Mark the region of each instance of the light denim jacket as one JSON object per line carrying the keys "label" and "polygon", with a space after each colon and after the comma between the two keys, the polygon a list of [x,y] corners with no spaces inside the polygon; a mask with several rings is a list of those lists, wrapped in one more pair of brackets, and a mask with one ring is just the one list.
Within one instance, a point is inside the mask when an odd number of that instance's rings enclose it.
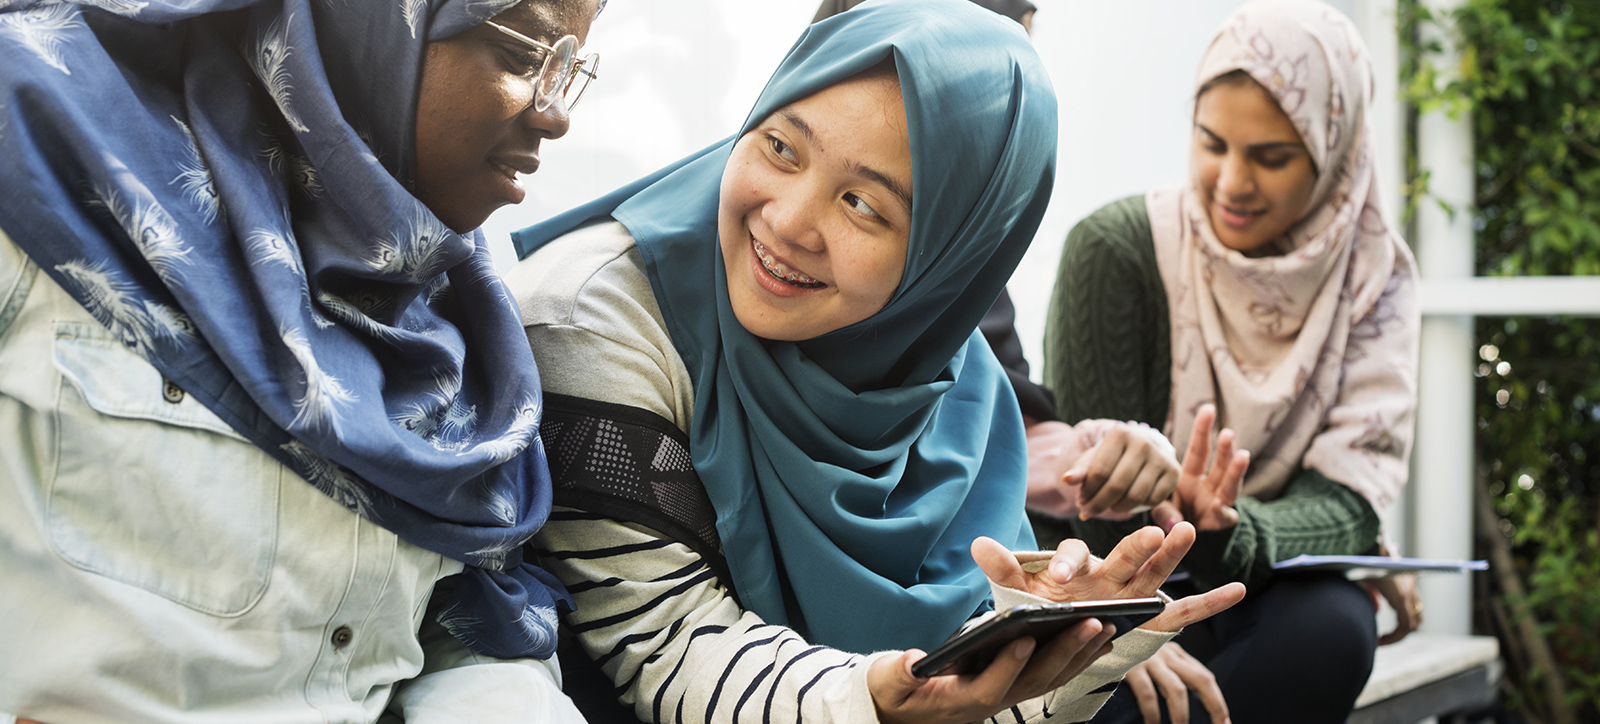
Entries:
{"label": "light denim jacket", "polygon": [[125,347],[0,233],[0,623],[0,711],[57,724],[69,722],[371,722],[381,717],[417,722],[582,721],[560,689],[554,661],[501,661],[475,656],[434,623],[427,606],[437,581],[460,571],[462,564],[409,544],[339,505],[269,457]]}

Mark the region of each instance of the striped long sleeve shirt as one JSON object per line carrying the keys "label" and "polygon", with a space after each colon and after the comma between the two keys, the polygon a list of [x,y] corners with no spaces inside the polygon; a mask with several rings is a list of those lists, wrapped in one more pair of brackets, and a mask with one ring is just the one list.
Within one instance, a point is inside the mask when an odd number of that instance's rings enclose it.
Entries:
{"label": "striped long sleeve shirt", "polygon": [[[547,569],[559,577],[573,595],[577,606],[565,623],[615,686],[616,695],[645,722],[756,722],[768,724],[876,721],[876,709],[867,688],[866,671],[877,654],[864,656],[808,643],[795,630],[770,624],[741,607],[722,582],[691,548],[645,527],[559,506],[533,542]],[[613,221],[579,229],[539,250],[508,273],[546,391],[654,412],[687,432],[693,412],[693,383],[670,338],[631,235]],[[1096,712],[1125,671],[1152,654],[1173,635],[1134,630],[1117,639],[1113,653],[1051,695],[1025,702],[995,717],[995,723],[1082,721]],[[996,593],[997,607],[1018,603],[1027,595],[1003,590]]]}
{"label": "striped long sleeve shirt", "polygon": [[[878,654],[862,655],[810,644],[791,628],[766,623],[758,615],[742,609],[702,559],[688,547],[644,528],[573,509],[558,508],[534,541],[544,565],[563,580],[578,605],[567,621],[584,649],[614,683],[619,699],[643,721],[661,724],[741,722],[768,724],[876,721],[876,710],[866,684],[867,668]],[[996,724],[1085,721],[1099,709],[1126,671],[1158,649],[1172,635],[1135,630],[1116,640],[1114,651],[1071,682],[1046,696],[1025,701],[990,718]],[[1026,593],[996,590],[999,607],[1032,599]]]}

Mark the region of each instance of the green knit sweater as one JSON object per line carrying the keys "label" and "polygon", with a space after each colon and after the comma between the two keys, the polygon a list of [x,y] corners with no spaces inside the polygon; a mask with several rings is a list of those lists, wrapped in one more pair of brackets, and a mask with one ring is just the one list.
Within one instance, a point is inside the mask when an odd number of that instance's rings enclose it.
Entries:
{"label": "green knit sweater", "polygon": [[[1157,264],[1151,227],[1143,195],[1110,203],[1079,223],[1067,236],[1045,330],[1044,383],[1055,391],[1061,418],[1069,423],[1097,418],[1138,421],[1161,429],[1167,419],[1171,393],[1170,325],[1166,294]],[[1233,529],[1201,533],[1182,566],[1205,589],[1236,580],[1253,587],[1270,580],[1272,563],[1303,554],[1359,554],[1373,551],[1380,521],[1368,501],[1350,488],[1304,468],[1286,486],[1281,496],[1266,502],[1245,495],[1236,504],[1241,520]],[[1068,522],[1035,516],[1041,542],[1068,532],[1084,539],[1096,554],[1105,555],[1123,535],[1149,522],[1147,514],[1123,523],[1106,521]]]}

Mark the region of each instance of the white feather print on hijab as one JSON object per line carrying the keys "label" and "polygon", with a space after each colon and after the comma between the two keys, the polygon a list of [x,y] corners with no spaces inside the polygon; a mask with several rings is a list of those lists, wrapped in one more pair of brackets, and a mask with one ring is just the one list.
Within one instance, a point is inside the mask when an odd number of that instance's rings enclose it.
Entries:
{"label": "white feather print on hijab", "polygon": [[9,37],[35,54],[49,66],[70,76],[71,71],[62,52],[63,38],[67,31],[82,26],[81,16],[75,7],[64,3],[44,5],[0,15],[0,37]]}

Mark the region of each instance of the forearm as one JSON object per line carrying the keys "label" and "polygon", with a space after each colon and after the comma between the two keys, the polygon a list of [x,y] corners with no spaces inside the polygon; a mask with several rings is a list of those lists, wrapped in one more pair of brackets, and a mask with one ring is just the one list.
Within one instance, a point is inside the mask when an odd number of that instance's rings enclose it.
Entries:
{"label": "forearm", "polygon": [[439,582],[417,635],[424,654],[423,670],[414,678],[399,683],[387,710],[409,724],[447,723],[466,721],[490,723],[531,721],[581,724],[583,717],[561,691],[558,661],[531,659],[501,660],[475,653],[437,621],[438,610],[454,585],[454,577]]}
{"label": "forearm", "polygon": [[567,621],[584,648],[616,686],[622,702],[645,722],[677,721],[680,716],[699,721],[830,722],[874,721],[876,714],[865,680],[871,658],[807,643],[792,629],[770,624],[742,609],[700,558],[687,547],[635,526],[560,508],[536,539],[546,564],[570,589],[578,605]]}
{"label": "forearm", "polygon": [[1314,470],[1303,470],[1290,483],[1283,496],[1268,503],[1242,497],[1236,506],[1240,519],[1238,525],[1222,531],[1202,531],[1183,565],[1203,588],[1213,588],[1229,581],[1241,581],[1251,588],[1266,583],[1273,576],[1272,564],[1303,554],[1342,555],[1367,553],[1376,545],[1379,521],[1369,502],[1348,487],[1330,480]]}

